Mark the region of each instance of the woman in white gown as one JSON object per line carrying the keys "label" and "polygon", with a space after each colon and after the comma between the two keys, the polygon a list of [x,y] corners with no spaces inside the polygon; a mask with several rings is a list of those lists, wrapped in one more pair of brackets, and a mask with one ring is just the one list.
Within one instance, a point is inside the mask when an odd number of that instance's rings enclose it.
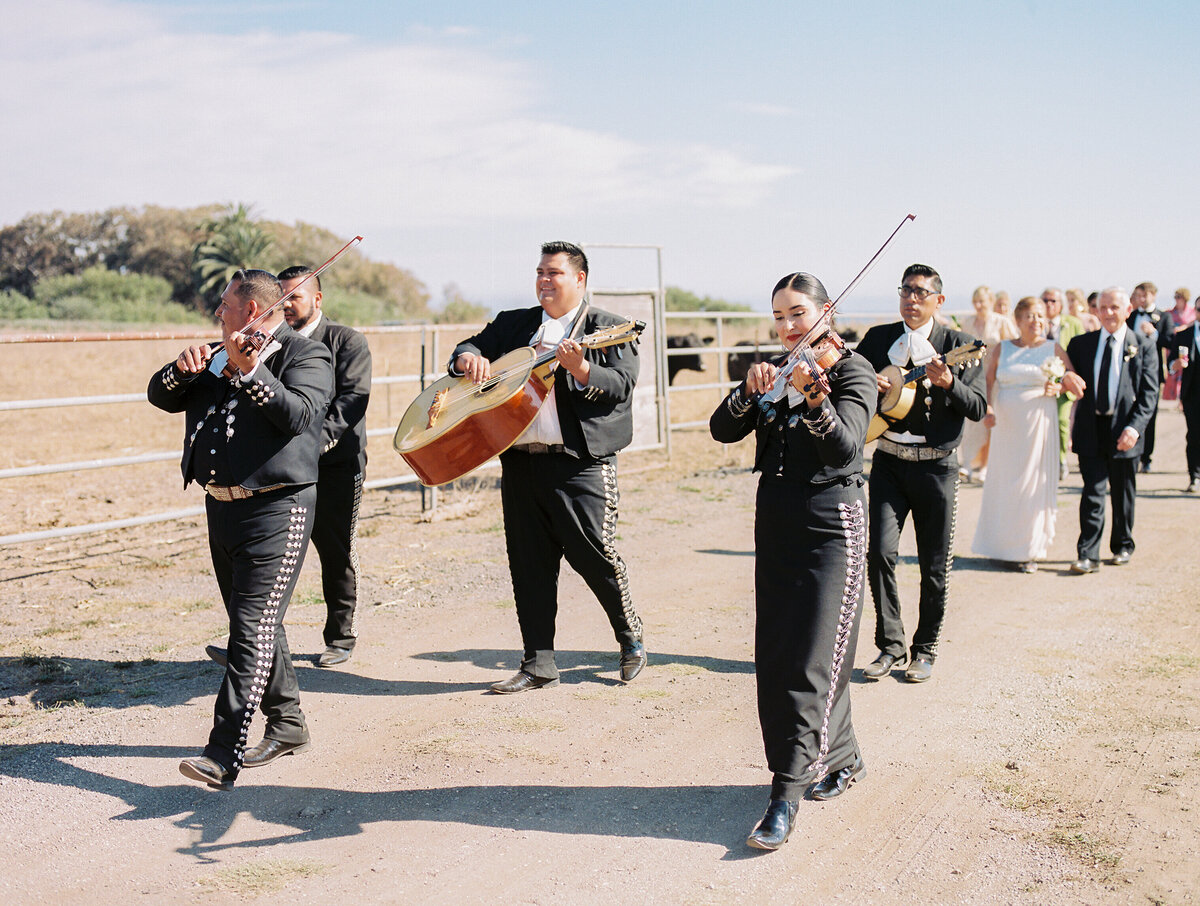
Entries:
{"label": "woman in white gown", "polygon": [[972,551],[987,558],[1015,563],[1021,571],[1029,573],[1037,570],[1037,560],[1044,558],[1055,533],[1059,463],[1058,419],[1055,399],[1062,390],[1061,376],[1071,368],[1064,349],[1046,339],[1047,319],[1044,304],[1033,296],[1020,300],[1014,314],[1019,336],[991,347],[987,361],[987,414],[983,421],[991,430],[989,464]]}

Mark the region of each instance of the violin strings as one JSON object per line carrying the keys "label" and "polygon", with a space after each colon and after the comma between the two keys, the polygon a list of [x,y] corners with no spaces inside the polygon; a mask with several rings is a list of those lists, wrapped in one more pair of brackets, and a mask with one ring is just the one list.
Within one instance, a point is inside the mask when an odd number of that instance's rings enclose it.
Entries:
{"label": "violin strings", "polygon": [[[525,370],[526,365],[522,364],[518,366],[513,366],[491,375],[488,379],[478,384],[470,384],[466,386],[448,390],[443,400],[443,406],[455,403],[464,398],[485,392],[508,378]],[[580,345],[585,348],[595,348],[600,340],[614,336],[616,328],[611,328],[606,331],[601,331],[580,340]],[[553,353],[547,353],[542,356],[535,356],[531,368],[536,368],[553,358]]]}

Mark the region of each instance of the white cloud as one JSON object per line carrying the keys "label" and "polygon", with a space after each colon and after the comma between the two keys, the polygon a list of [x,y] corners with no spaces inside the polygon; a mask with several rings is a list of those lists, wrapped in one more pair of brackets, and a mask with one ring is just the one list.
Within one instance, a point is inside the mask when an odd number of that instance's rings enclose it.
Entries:
{"label": "white cloud", "polygon": [[657,144],[565,124],[539,108],[538,71],[475,49],[443,43],[382,43],[329,33],[307,33],[281,40],[261,32],[229,35],[177,30],[151,7],[73,0],[64,3],[26,4],[9,16],[0,44],[0,113],[7,124],[20,124],[21,141],[9,140],[8,168],[19,176],[0,197],[0,221],[10,222],[33,210],[87,210],[122,204],[187,205],[244,199],[269,216],[348,226],[357,222],[448,227],[485,215],[531,219],[548,212],[613,210],[662,205],[741,208],[766,198],[790,168],[754,164],[731,152],[712,146]]}

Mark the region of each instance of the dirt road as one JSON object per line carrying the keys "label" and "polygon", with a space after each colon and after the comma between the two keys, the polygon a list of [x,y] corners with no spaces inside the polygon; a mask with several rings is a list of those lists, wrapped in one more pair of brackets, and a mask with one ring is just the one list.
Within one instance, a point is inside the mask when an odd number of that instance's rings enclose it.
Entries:
{"label": "dirt road", "polygon": [[[223,620],[199,522],[0,550],[0,852],[0,891],[10,903],[233,903],[282,895],[288,902],[715,903],[758,901],[820,903],[1191,903],[1200,887],[1200,709],[1200,564],[1192,548],[1200,501],[1183,494],[1182,416],[1163,407],[1155,472],[1140,477],[1134,562],[1087,577],[1068,576],[1077,528],[1078,474],[1065,484],[1050,564],[1025,576],[968,555],[981,488],[963,488],[949,614],[932,682],[865,684],[856,669],[852,703],[868,774],[838,801],[802,803],[796,833],[778,854],[755,854],[742,842],[767,802],[767,781],[754,707],[752,659],[752,499],[756,477],[745,471],[749,447],[721,449],[697,433],[679,440],[672,463],[647,454],[623,459],[620,541],[646,627],[651,666],[628,688],[616,682],[616,652],[602,612],[573,573],[564,575],[559,624],[561,687],[508,698],[483,694],[488,684],[516,668],[519,642],[505,562],[497,492],[485,487],[455,497],[473,516],[419,525],[408,493],[372,492],[364,502],[362,561],[366,573],[359,648],[344,669],[315,669],[323,614],[314,555],[286,620],[314,743],[309,752],[242,775],[233,793],[215,793],[181,778],[175,765],[202,747],[220,674],[201,649],[221,637]],[[914,618],[917,571],[909,532],[901,574],[906,619]],[[873,659],[873,616],[868,598],[857,665]]]}

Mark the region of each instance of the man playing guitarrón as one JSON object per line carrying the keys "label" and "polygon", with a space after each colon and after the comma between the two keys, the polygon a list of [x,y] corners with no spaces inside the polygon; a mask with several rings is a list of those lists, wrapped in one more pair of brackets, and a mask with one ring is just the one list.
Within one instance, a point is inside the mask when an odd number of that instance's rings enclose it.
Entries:
{"label": "man playing guitarr\u00f3n", "polygon": [[[618,496],[615,454],[632,440],[632,396],[639,368],[636,342],[598,349],[584,349],[570,333],[584,302],[588,272],[587,258],[579,247],[562,241],[543,244],[535,287],[540,307],[501,312],[483,331],[456,346],[448,370],[480,384],[491,376],[491,362],[516,348],[533,345],[540,352],[556,350],[557,367],[554,385],[528,429],[502,455],[502,504],[511,577],[523,645],[521,668],[512,678],[491,685],[492,692],[508,694],[559,684],[554,648],[558,577],[562,557],[582,576],[605,609],[620,648],[620,678],[628,683],[646,664],[641,621],[631,602],[626,567],[615,547]],[[593,309],[584,314],[585,333],[623,322],[615,315]]]}

